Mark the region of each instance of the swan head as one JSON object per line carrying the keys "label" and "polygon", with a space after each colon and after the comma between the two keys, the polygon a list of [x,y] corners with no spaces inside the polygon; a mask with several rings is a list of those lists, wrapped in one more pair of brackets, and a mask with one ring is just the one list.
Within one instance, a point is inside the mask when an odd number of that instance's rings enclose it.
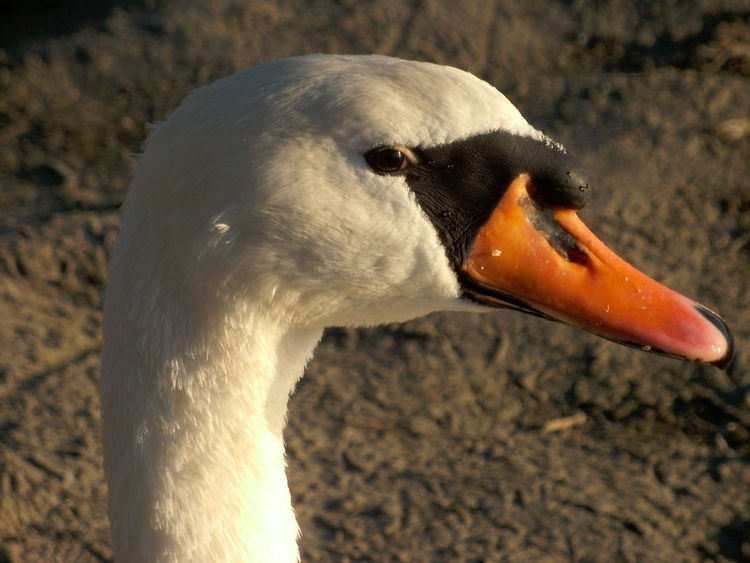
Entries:
{"label": "swan head", "polygon": [[722,364],[731,356],[731,339],[725,325],[713,312],[660,286],[616,257],[585,228],[575,213],[588,199],[590,185],[580,164],[559,145],[531,126],[498,90],[470,74],[450,67],[375,56],[317,56],[286,59],[248,69],[195,92],[152,134],[133,183],[120,236],[139,251],[138,260],[159,262],[159,281],[177,308],[204,302],[203,310],[248,311],[278,317],[280,322],[300,326],[367,325],[405,320],[434,311],[506,307],[570,323],[620,342],[679,357]]}

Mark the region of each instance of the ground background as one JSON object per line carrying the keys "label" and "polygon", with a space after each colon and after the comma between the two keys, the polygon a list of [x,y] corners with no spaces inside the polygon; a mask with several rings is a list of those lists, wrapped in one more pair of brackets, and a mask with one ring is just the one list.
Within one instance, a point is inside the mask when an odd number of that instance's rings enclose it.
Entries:
{"label": "ground background", "polygon": [[[534,124],[562,142],[587,165],[595,182],[594,202],[582,215],[601,237],[642,269],[721,312],[735,332],[737,359],[727,372],[642,354],[567,328],[514,314],[437,315],[406,324],[366,330],[329,330],[292,402],[288,439],[290,484],[303,533],[302,552],[307,561],[750,561],[750,1],[511,1],[373,1],[99,1],[6,0],[0,10],[0,561],[107,561],[110,557],[99,444],[97,383],[101,293],[126,187],[149,122],[162,120],[189,90],[246,66],[287,55],[316,52],[379,53],[455,65],[473,72],[501,88]],[[545,422],[583,413],[585,422],[557,432],[544,432]]]}

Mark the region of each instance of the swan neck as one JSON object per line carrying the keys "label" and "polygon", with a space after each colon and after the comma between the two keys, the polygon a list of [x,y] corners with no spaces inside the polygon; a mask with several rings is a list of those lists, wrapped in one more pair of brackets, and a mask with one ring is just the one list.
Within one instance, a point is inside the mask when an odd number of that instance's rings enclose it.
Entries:
{"label": "swan neck", "polygon": [[[105,336],[102,390],[105,467],[110,490],[110,508],[115,556],[118,561],[298,561],[297,528],[286,478],[283,437],[288,399],[323,331],[307,329],[290,329],[254,318],[251,323],[227,322],[215,334],[225,335],[220,339],[181,338],[182,343],[128,336],[126,329]],[[113,350],[121,358],[125,349],[134,363],[113,362]],[[160,351],[170,351],[159,358],[147,341],[161,342]]]}

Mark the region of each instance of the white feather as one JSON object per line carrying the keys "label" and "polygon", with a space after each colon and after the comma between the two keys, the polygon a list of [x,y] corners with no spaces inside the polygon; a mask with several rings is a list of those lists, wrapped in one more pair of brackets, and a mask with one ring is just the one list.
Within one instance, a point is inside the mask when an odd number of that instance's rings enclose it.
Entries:
{"label": "white feather", "polygon": [[468,308],[458,298],[458,283],[432,225],[416,203],[402,177],[373,175],[361,155],[378,145],[432,146],[497,129],[544,139],[497,90],[473,76],[453,68],[374,56],[318,56],[287,59],[251,68],[194,92],[151,136],[132,183],[111,267],[105,307],[102,391],[105,466],[109,485],[114,554],[117,561],[297,561],[297,528],[286,483],[283,439],[287,400],[325,326],[373,324],[404,320],[439,310]]}

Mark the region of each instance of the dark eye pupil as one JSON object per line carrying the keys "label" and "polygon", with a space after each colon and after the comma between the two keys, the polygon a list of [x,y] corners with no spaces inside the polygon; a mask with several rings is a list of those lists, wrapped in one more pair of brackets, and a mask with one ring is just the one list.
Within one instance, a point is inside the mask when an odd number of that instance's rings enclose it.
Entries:
{"label": "dark eye pupil", "polygon": [[374,169],[383,172],[394,172],[400,170],[403,166],[406,159],[405,155],[400,151],[396,149],[382,149],[370,154],[369,162]]}

